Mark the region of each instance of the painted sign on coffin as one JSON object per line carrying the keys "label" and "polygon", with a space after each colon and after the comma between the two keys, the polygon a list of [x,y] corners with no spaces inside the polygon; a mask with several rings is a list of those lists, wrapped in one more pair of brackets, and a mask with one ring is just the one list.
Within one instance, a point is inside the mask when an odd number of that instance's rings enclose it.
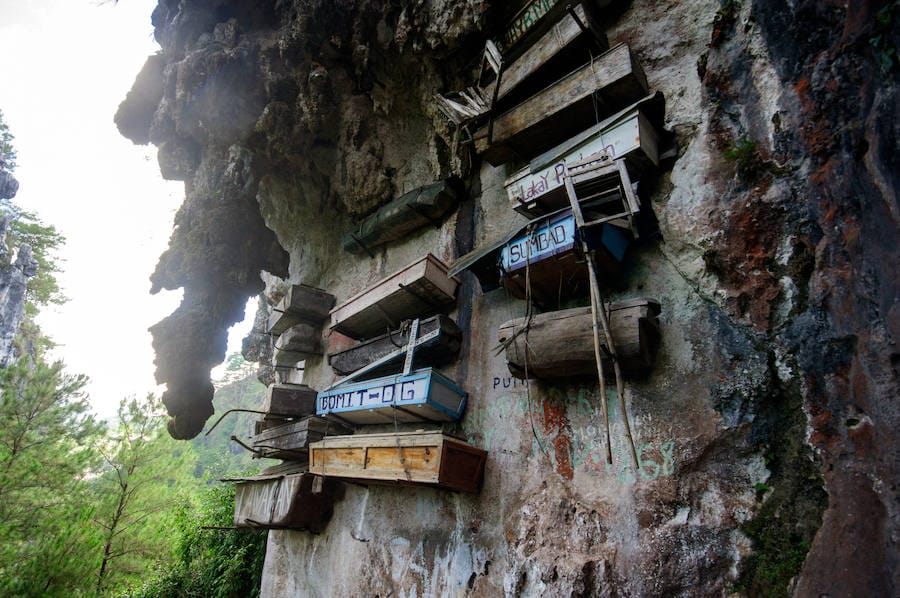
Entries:
{"label": "painted sign on coffin", "polygon": [[566,163],[578,161],[605,150],[614,159],[622,156],[640,146],[640,133],[638,112],[634,111],[629,117],[604,130],[597,133],[575,148],[544,168],[533,173],[526,172],[513,175],[506,185],[510,200],[526,203],[563,185],[566,172]]}
{"label": "painted sign on coffin", "polygon": [[528,264],[537,262],[553,255],[567,251],[573,247],[575,240],[575,224],[574,217],[570,212],[568,215],[558,216],[547,221],[531,233],[518,237],[504,247],[501,252],[501,265],[504,271],[508,272],[522,268]]}

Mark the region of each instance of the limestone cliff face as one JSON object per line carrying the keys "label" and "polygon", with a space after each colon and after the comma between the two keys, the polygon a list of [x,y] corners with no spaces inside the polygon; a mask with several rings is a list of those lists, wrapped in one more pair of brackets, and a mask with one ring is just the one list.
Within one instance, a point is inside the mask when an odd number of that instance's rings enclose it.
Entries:
{"label": "limestone cliff face", "polygon": [[[7,235],[9,223],[7,215],[0,213],[0,368],[6,368],[25,353],[16,341],[19,329],[25,319],[27,286],[30,279],[36,275],[38,264],[33,255],[30,245],[23,244],[16,248],[15,260],[11,260],[7,248]],[[12,193],[10,199],[16,194]]]}
{"label": "limestone cliff face", "polygon": [[[896,595],[899,463],[897,451],[898,219],[898,22],[900,11],[887,2],[635,0],[613,4],[602,23],[611,40],[628,42],[654,88],[666,94],[666,126],[676,138],[679,155],[651,192],[659,234],[642,240],[628,258],[628,273],[613,289],[614,297],[649,296],[662,301],[662,343],[657,365],[647,378],[627,384],[626,396],[645,467],[631,472],[614,404],[614,468],[603,462],[596,383],[522,386],[493,352],[498,324],[524,313],[523,303],[498,291],[484,294],[466,274],[455,316],[466,334],[459,362],[447,370],[471,395],[460,432],[490,452],[484,488],[477,497],[395,487],[350,487],[324,533],[271,532],[263,590],[266,595],[682,596],[737,594]],[[520,217],[511,212],[502,185],[507,170],[490,167],[454,144],[453,132],[434,107],[431,94],[470,85],[485,39],[498,33],[515,7],[485,1],[162,0],[152,17],[163,53],[148,60],[116,117],[121,132],[136,142],[156,144],[163,176],[185,181],[186,195],[171,242],[152,279],[154,288],[185,288],[182,308],[153,328],[158,379],[165,382],[173,436],[193,437],[212,411],[208,369],[224,357],[225,333],[248,297],[264,291],[271,302],[286,282],[303,282],[327,289],[340,300],[429,251],[447,262],[508,230]],[[468,197],[445,223],[363,258],[342,251],[338,239],[358,218],[405,191],[452,174],[465,179]],[[334,376],[322,359],[306,361],[306,383],[327,386]],[[265,359],[269,349],[263,336],[248,352]]]}

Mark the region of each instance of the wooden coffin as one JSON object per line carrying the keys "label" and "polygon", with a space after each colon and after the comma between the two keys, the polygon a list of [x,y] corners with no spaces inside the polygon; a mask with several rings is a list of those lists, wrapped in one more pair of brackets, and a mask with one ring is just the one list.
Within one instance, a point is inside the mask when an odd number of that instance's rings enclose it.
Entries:
{"label": "wooden coffin", "polygon": [[[561,17],[571,4],[567,1],[557,0],[530,0],[523,7],[511,20],[499,41],[498,45],[508,60],[512,60],[527,49],[532,41],[546,32],[548,28]],[[612,0],[595,0],[591,3],[599,7],[606,7]]]}
{"label": "wooden coffin", "polygon": [[445,422],[456,421],[461,417],[466,405],[467,393],[462,390],[451,380],[433,368],[424,368],[408,374],[399,374],[363,381],[341,384],[318,395],[316,413],[323,416],[331,416],[346,423],[360,424],[419,422]]}
{"label": "wooden coffin", "polygon": [[[467,269],[476,275],[484,293],[503,286],[516,298],[526,297],[526,276],[530,278],[532,299],[541,306],[557,305],[562,299],[587,293],[588,276],[571,209],[564,209],[535,219],[495,242],[458,259],[449,270],[454,274]],[[601,277],[617,276],[626,250],[634,238],[632,232],[621,219],[590,228],[586,238],[589,247],[595,250],[596,263]],[[599,216],[592,207],[581,205],[585,216],[591,220]]]}
{"label": "wooden coffin", "polygon": [[288,460],[296,460],[305,461],[307,457],[307,449],[310,443],[319,440],[328,435],[344,435],[352,433],[352,429],[334,421],[329,421],[317,416],[309,416],[300,420],[289,422],[263,430],[253,438],[252,447],[258,457]]}
{"label": "wooden coffin", "polygon": [[[415,354],[416,363],[431,366],[443,365],[455,359],[460,349],[462,333],[456,323],[447,316],[439,315],[420,321],[418,335],[420,337],[438,330],[437,337],[417,347]],[[409,330],[397,330],[360,343],[348,349],[329,355],[329,364],[338,375],[346,376],[395,351],[409,342]],[[368,372],[372,376],[387,374],[397,369],[397,362],[402,362],[404,355],[400,354],[395,361]]]}
{"label": "wooden coffin", "polygon": [[516,106],[497,116],[489,123],[479,128],[475,135],[475,150],[492,165],[498,166],[514,158],[529,159],[556,145],[587,127],[646,96],[648,89],[645,75],[625,44],[619,44]]}
{"label": "wooden coffin", "polygon": [[290,287],[285,295],[273,309],[267,323],[267,331],[274,336],[278,336],[286,330],[302,322],[306,322],[314,327],[320,326],[326,321],[335,302],[334,296],[323,290],[304,284],[297,284]]}
{"label": "wooden coffin", "polygon": [[275,364],[281,366],[292,365],[314,356],[319,356],[324,354],[321,330],[321,324],[314,325],[304,322],[300,322],[281,333],[275,342]]}
{"label": "wooden coffin", "polygon": [[285,417],[301,417],[315,414],[317,391],[305,385],[282,383],[275,383],[268,386],[262,411],[266,413],[265,419],[279,419]]}
{"label": "wooden coffin", "polygon": [[557,80],[561,74],[569,72],[573,64],[582,64],[592,56],[604,52],[609,48],[606,36],[595,20],[590,4],[578,3],[562,14],[559,18],[540,38],[523,50],[522,54],[510,62],[510,56],[502,56],[505,63],[498,85],[495,71],[486,68],[479,82],[487,95],[496,97],[495,109],[513,105]]}
{"label": "wooden coffin", "polygon": [[513,208],[524,215],[532,217],[569,205],[564,184],[567,165],[604,152],[614,160],[623,159],[632,177],[647,173],[659,165],[659,136],[656,123],[661,126],[664,110],[664,100],[662,94],[656,93],[579,134],[536,158],[527,166],[506,179],[505,186]]}
{"label": "wooden coffin", "polygon": [[455,304],[455,296],[459,280],[447,275],[447,266],[431,254],[429,254],[348,299],[331,311],[331,328],[356,340],[367,339],[397,328],[403,320],[433,315],[448,309]]}
{"label": "wooden coffin", "polygon": [[[505,352],[509,369],[513,376],[524,379],[527,373],[527,378],[550,379],[577,376],[597,376],[593,342],[593,326],[590,306],[551,312],[533,316],[526,335],[524,331],[525,318],[508,321],[499,327],[499,343],[506,346]],[[623,373],[632,376],[647,373],[653,366],[659,340],[659,327],[657,317],[660,311],[660,304],[652,299],[640,298],[613,302],[609,306],[610,330]],[[604,371],[612,374],[612,363],[607,357],[603,359]],[[606,341],[601,330],[601,339],[605,347]]]}
{"label": "wooden coffin", "polygon": [[341,240],[344,249],[355,254],[371,253],[371,250],[387,243],[404,239],[412,232],[428,225],[438,226],[441,221],[458,203],[457,193],[449,180],[444,180],[417,189],[405,194],[384,206],[361,222],[357,229],[343,236]]}
{"label": "wooden coffin", "polygon": [[329,437],[310,446],[310,471],[324,476],[341,478],[362,483],[392,483],[429,486],[458,491],[477,492],[482,484],[487,451],[472,446],[460,440],[446,436],[439,431],[427,432],[415,432],[357,435],[346,437]]}
{"label": "wooden coffin", "polygon": [[246,479],[237,481],[235,491],[234,526],[241,528],[284,529],[307,530],[317,533],[323,530],[332,516],[334,503],[339,496],[340,486],[335,480],[307,473]]}
{"label": "wooden coffin", "polygon": [[[533,231],[515,239],[502,249],[500,261],[502,270],[501,283],[516,298],[526,298],[526,288],[529,283],[532,298],[540,305],[553,305],[568,297],[586,294],[589,282],[586,263],[576,236],[574,217],[568,209],[561,214],[556,214],[547,218],[544,224]],[[617,276],[626,250],[634,238],[630,229],[612,224],[604,224],[590,232],[589,246],[595,248],[595,256],[600,278]]]}

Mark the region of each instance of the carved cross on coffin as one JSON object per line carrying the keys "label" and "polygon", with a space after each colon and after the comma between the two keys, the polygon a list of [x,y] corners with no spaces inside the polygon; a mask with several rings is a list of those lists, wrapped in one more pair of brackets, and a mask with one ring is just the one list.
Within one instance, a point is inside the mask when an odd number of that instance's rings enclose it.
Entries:
{"label": "carved cross on coffin", "polygon": [[336,382],[324,390],[327,391],[358,378],[365,374],[398,358],[404,357],[404,362],[402,374],[406,375],[411,374],[415,350],[441,334],[441,326],[418,338],[419,318],[412,320],[407,345],[400,347]]}

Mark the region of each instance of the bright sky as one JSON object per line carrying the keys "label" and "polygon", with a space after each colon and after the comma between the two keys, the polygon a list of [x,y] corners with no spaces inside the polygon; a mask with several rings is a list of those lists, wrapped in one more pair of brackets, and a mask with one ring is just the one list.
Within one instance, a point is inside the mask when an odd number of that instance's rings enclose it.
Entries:
{"label": "bright sky", "polygon": [[[180,301],[181,292],[163,292],[151,297],[149,279],[160,253],[166,249],[174,215],[183,198],[183,184],[161,179],[153,146],[136,146],[119,134],[112,119],[148,55],[158,51],[149,18],[157,0],[124,0],[116,4],[99,0],[0,0],[0,106],[18,152],[16,176],[21,186],[14,201],[23,208],[37,213],[45,223],[54,225],[66,237],[60,281],[69,302],[56,310],[45,309],[39,320],[43,330],[61,345],[58,354],[71,372],[90,376],[89,394],[96,411],[103,417],[113,416],[121,397],[163,391],[155,385],[152,346],[148,327],[172,312]],[[249,324],[237,325],[229,340],[229,352],[234,350]]]}

